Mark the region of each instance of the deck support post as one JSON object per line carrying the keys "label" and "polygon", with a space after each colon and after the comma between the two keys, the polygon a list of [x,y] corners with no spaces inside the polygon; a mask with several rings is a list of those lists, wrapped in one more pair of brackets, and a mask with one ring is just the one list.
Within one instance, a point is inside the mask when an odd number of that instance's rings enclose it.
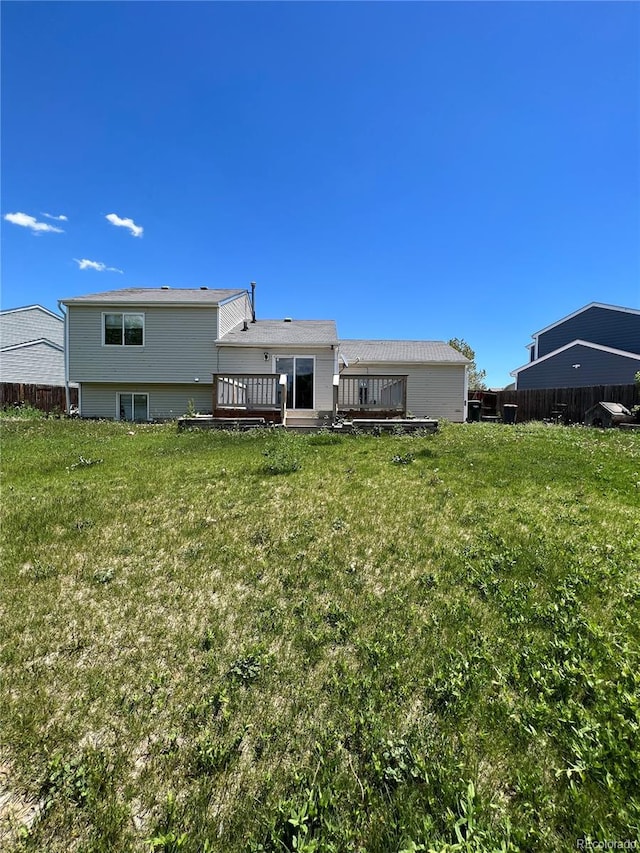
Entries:
{"label": "deck support post", "polygon": [[212,411],[214,416],[216,415],[216,411],[218,407],[218,375],[213,373],[212,401]]}
{"label": "deck support post", "polygon": [[281,389],[281,423],[286,426],[287,400],[287,374],[280,374],[279,380],[279,384]]}

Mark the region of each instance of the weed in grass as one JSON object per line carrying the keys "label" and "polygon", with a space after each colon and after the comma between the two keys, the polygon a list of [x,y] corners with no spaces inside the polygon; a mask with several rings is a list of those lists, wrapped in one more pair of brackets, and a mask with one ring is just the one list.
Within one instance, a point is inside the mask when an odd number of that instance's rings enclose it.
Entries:
{"label": "weed in grass", "polygon": [[42,581],[57,577],[59,573],[57,566],[49,563],[42,563],[36,560],[34,564],[29,568],[28,575],[35,581]]}
{"label": "weed in grass", "polygon": [[249,654],[235,660],[227,671],[227,677],[244,685],[248,685],[259,677],[262,667],[262,662],[258,654]]}
{"label": "weed in grass", "polygon": [[263,467],[263,472],[274,475],[283,475],[295,472],[301,468],[302,442],[300,438],[294,434],[282,431],[275,436],[268,447],[262,452],[267,461]]}
{"label": "weed in grass", "polygon": [[415,457],[413,453],[408,452],[404,454],[395,454],[392,458],[392,463],[398,465],[408,465],[414,462]]}
{"label": "weed in grass", "polygon": [[113,580],[115,573],[111,567],[106,569],[99,569],[95,570],[92,577],[94,581],[99,584],[108,584]]}
{"label": "weed in grass", "polygon": [[28,404],[14,404],[16,405],[0,408],[0,419],[6,419],[33,420],[42,420],[48,417],[47,413]]}
{"label": "weed in grass", "polygon": [[73,463],[69,466],[68,466],[67,470],[75,470],[79,468],[83,468],[92,467],[103,463],[104,459],[97,459],[85,458],[82,456],[80,456],[77,462]]}

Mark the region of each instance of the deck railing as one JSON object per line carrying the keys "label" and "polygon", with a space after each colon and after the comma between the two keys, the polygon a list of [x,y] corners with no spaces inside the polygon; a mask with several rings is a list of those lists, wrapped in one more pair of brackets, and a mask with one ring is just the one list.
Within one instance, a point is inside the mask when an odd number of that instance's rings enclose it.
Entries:
{"label": "deck railing", "polygon": [[343,375],[339,376],[339,383],[335,386],[335,403],[336,415],[343,414],[360,414],[383,413],[387,416],[399,415],[406,416],[407,376],[403,375]]}
{"label": "deck railing", "polygon": [[216,417],[263,416],[271,420],[277,415],[283,424],[286,419],[286,376],[283,384],[280,374],[213,374],[213,412]]}

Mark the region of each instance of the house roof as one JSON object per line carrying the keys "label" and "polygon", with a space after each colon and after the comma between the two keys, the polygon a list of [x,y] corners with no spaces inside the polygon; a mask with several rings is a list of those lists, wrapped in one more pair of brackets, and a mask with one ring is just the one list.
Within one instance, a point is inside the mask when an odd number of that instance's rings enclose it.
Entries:
{"label": "house roof", "polygon": [[220,345],[239,346],[297,346],[322,346],[337,345],[338,341],[335,320],[305,320],[282,319],[278,320],[258,320],[254,323],[250,322],[239,324],[215,342]]}
{"label": "house roof", "polygon": [[349,365],[360,362],[387,363],[426,363],[469,364],[470,360],[448,344],[442,341],[392,340],[361,340],[351,339],[340,341],[340,353]]}
{"label": "house roof", "polygon": [[640,309],[630,308],[597,302],[591,302],[585,306],[558,320],[538,331],[533,333],[531,337],[536,338],[540,335],[547,332],[561,324],[593,308],[597,308],[609,310],[622,313],[628,313],[640,315]]}
{"label": "house roof", "polygon": [[31,305],[7,309],[1,309],[0,315],[16,314],[14,313],[36,310],[38,310],[63,323],[65,319],[61,316],[38,304],[33,304]]}
{"label": "house roof", "polygon": [[238,297],[247,291],[239,289],[210,289],[206,287],[196,288],[128,288],[85,295],[59,300],[66,305],[85,304],[89,305],[114,304],[122,305],[126,304],[155,306],[164,305],[201,305],[214,307],[225,301]]}
{"label": "house roof", "polygon": [[602,345],[579,339],[577,339],[541,357],[518,368],[510,372],[510,376],[514,376],[530,368],[535,367],[547,360],[554,357],[563,352],[577,346],[581,346],[611,354],[624,357],[635,360],[640,361],[640,354],[638,354]]}
{"label": "house roof", "polygon": [[61,345],[54,342],[47,338],[41,338],[1,347],[1,352],[6,352],[42,344],[49,346],[61,352],[64,352],[64,347]]}

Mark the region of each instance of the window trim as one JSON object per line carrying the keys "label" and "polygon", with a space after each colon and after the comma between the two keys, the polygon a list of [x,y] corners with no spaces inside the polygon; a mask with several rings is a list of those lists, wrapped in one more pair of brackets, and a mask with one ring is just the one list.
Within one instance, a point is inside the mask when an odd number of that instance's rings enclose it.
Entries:
{"label": "window trim", "polygon": [[120,399],[121,395],[132,395],[132,414],[135,410],[133,398],[136,395],[146,396],[147,404],[146,418],[144,422],[149,422],[150,418],[150,395],[148,391],[135,390],[131,391],[115,391],[115,420],[120,422],[129,423],[137,423],[140,421],[129,421],[120,417],[120,408],[121,410]]}
{"label": "window trim", "polygon": [[[141,349],[144,348],[146,339],[146,321],[145,312],[135,311],[112,310],[114,311],[102,311],[101,315],[102,329],[102,347],[113,347]],[[142,344],[126,344],[124,338],[124,320],[125,316],[136,316],[142,318]],[[106,343],[106,315],[120,315],[122,318],[122,344]]]}

